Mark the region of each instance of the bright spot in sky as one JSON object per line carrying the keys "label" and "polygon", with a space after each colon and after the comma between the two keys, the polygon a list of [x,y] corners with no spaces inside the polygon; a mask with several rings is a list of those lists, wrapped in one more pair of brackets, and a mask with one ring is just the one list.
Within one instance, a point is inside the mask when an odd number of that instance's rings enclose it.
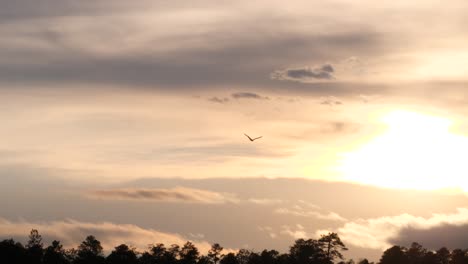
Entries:
{"label": "bright spot in sky", "polygon": [[428,190],[445,189],[461,189],[468,192],[468,138],[450,132],[451,120],[412,112],[398,110],[385,115],[381,120],[387,127],[386,131],[366,144],[351,152],[343,154],[343,158],[340,162],[339,171],[344,180],[391,188]]}

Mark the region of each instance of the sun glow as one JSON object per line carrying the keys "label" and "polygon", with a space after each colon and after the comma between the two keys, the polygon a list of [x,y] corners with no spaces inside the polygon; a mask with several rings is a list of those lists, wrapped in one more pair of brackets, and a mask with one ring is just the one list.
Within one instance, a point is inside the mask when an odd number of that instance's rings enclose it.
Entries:
{"label": "sun glow", "polygon": [[451,133],[449,129],[452,124],[451,120],[405,111],[398,110],[385,115],[381,120],[387,127],[386,131],[363,146],[351,152],[344,153],[340,162],[339,171],[344,180],[392,188],[431,190],[442,189],[461,189],[468,192],[468,168],[467,164],[468,154],[468,138]]}

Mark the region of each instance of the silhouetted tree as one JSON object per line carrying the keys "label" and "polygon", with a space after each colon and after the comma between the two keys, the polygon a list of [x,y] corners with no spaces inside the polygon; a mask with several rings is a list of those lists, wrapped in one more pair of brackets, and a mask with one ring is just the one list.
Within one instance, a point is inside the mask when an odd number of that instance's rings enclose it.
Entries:
{"label": "silhouetted tree", "polygon": [[276,263],[279,264],[289,264],[291,263],[291,259],[289,254],[279,254],[276,258]]}
{"label": "silhouetted tree", "polygon": [[150,250],[151,254],[158,263],[163,263],[166,255],[168,253],[166,248],[164,244],[160,243],[159,244],[153,245],[150,248]]}
{"label": "silhouetted tree", "polygon": [[453,264],[464,264],[468,263],[468,261],[467,250],[457,249],[456,249],[451,252],[450,262],[448,263]]}
{"label": "silhouetted tree", "polygon": [[420,264],[422,261],[427,252],[428,251],[419,244],[415,242],[413,242],[410,247],[406,250],[406,255],[410,264]]}
{"label": "silhouetted tree", "polygon": [[246,249],[240,249],[236,255],[236,257],[238,264],[248,264],[250,261],[250,257],[251,259],[252,252]]}
{"label": "silhouetted tree", "polygon": [[251,264],[259,264],[261,261],[260,254],[256,252],[251,251],[248,260],[248,262],[246,263]]}
{"label": "silhouetted tree", "polygon": [[82,252],[91,253],[89,254],[97,255],[101,255],[103,249],[100,242],[94,236],[90,235],[91,236],[87,236],[85,240],[82,242],[78,248],[79,252],[77,253],[79,254]]}
{"label": "silhouetted tree", "polygon": [[105,259],[102,254],[103,249],[100,242],[94,236],[90,235],[79,245],[77,255],[74,262],[77,264],[100,264],[105,263]]}
{"label": "silhouetted tree", "polygon": [[168,263],[166,259],[167,259],[167,257],[168,253],[164,244],[154,244],[149,246],[149,252],[145,252],[140,258],[140,263],[141,263],[156,264],[154,263],[161,264]]}
{"label": "silhouetted tree", "polygon": [[369,262],[369,260],[365,258],[360,260],[356,263],[359,264],[373,264],[373,262]]}
{"label": "silhouetted tree", "polygon": [[218,243],[214,243],[211,248],[208,252],[207,256],[209,261],[214,264],[218,264],[218,263],[223,256],[221,253],[223,249]]}
{"label": "silhouetted tree", "polygon": [[138,258],[138,262],[136,263],[143,264],[153,264],[156,262],[154,262],[152,257],[150,253],[149,252],[145,252]]}
{"label": "silhouetted tree", "polygon": [[229,253],[225,255],[224,256],[220,261],[220,264],[239,264],[238,261],[238,260],[235,254],[231,252],[232,253]]}
{"label": "silhouetted tree", "polygon": [[55,240],[54,240],[49,247],[46,248],[45,251],[43,258],[43,263],[46,264],[65,264],[69,263],[69,262],[66,256],[65,251],[59,241]]}
{"label": "silhouetted tree", "polygon": [[435,253],[431,251],[426,251],[424,255],[419,263],[424,264],[438,264],[438,262],[437,258],[436,253]]}
{"label": "silhouetted tree", "polygon": [[65,252],[65,256],[68,262],[70,263],[74,263],[78,256],[78,250],[74,248],[69,248],[71,249],[66,249]]}
{"label": "silhouetted tree", "polygon": [[164,261],[166,261],[163,263],[170,264],[177,263],[179,259],[181,249],[180,249],[179,245],[175,244],[172,244],[171,247],[166,250]]}
{"label": "silhouetted tree", "polygon": [[[320,239],[298,239],[290,248],[288,253],[281,254],[275,250],[265,250],[258,252],[242,249],[235,253],[222,254],[223,248],[218,244],[213,244],[211,248],[206,255],[201,255],[193,243],[187,242],[181,247],[175,244],[167,248],[162,244],[154,244],[149,246],[148,251],[142,254],[138,253],[132,248],[124,244],[117,246],[105,259],[101,243],[93,236],[88,236],[79,246],[77,250],[73,248],[65,250],[60,242],[55,239],[47,248],[43,249],[42,237],[37,230],[33,229],[30,233],[28,241],[25,246],[11,239],[0,241],[0,264],[101,264],[330,264],[334,263],[341,264],[354,264],[354,260],[343,260],[342,252],[347,249],[336,233],[330,233],[326,235],[322,235]],[[468,249],[455,249],[451,251],[444,247],[436,251],[428,250],[414,241],[408,249],[401,246],[394,246],[386,250],[382,255],[378,264],[468,264]],[[356,264],[375,264],[366,259],[362,259]]]}
{"label": "silhouetted tree", "polygon": [[164,244],[160,243],[158,244],[153,244],[149,246],[149,252],[145,252],[140,258],[139,262],[143,264],[156,264],[175,263],[177,252],[168,252]]}
{"label": "silhouetted tree", "polygon": [[197,264],[212,264],[212,262],[208,256],[200,256],[198,260]]}
{"label": "silhouetted tree", "polygon": [[28,263],[33,264],[39,264],[42,262],[43,252],[43,248],[42,237],[36,229],[32,229],[30,232],[29,239],[26,245],[26,251],[28,262]]}
{"label": "silhouetted tree", "polygon": [[290,249],[290,256],[293,264],[307,264],[324,263],[328,262],[327,255],[323,250],[320,243],[316,240],[308,239],[309,240],[299,239],[295,241],[295,243]]}
{"label": "silhouetted tree", "polygon": [[134,250],[135,249],[130,248],[126,245],[124,244],[120,244],[122,245],[117,246],[106,259],[106,263],[111,264],[136,264],[137,262],[137,256]]}
{"label": "silhouetted tree", "polygon": [[322,248],[326,253],[326,257],[329,262],[333,262],[336,258],[343,259],[343,256],[340,251],[344,251],[348,250],[344,244],[339,237],[337,233],[329,233],[326,235],[322,235],[320,239],[318,241],[320,244]]}
{"label": "silhouetted tree", "polygon": [[195,264],[198,262],[199,256],[199,252],[197,248],[196,248],[194,244],[188,241],[183,246],[180,250],[179,253],[179,258],[180,264]]}
{"label": "silhouetted tree", "polygon": [[279,255],[279,252],[275,250],[263,250],[260,254],[260,260],[259,264],[275,264],[277,263],[277,259]]}
{"label": "silhouetted tree", "polygon": [[437,250],[436,254],[437,262],[439,264],[449,264],[450,260],[450,252],[447,248],[443,247],[438,250]]}
{"label": "silhouetted tree", "polygon": [[385,251],[382,256],[380,260],[379,264],[408,264],[409,262],[407,257],[405,253],[405,248],[403,247],[397,246],[393,246]]}
{"label": "silhouetted tree", "polygon": [[174,244],[169,248],[166,248],[164,244],[160,243],[158,244],[153,244],[149,246],[149,252],[143,253],[139,259],[139,263],[144,264],[174,264],[178,263],[178,257],[180,249],[178,245]]}
{"label": "silhouetted tree", "polygon": [[26,255],[26,251],[22,244],[18,242],[16,242],[12,239],[8,239],[0,242],[0,263],[27,263]]}

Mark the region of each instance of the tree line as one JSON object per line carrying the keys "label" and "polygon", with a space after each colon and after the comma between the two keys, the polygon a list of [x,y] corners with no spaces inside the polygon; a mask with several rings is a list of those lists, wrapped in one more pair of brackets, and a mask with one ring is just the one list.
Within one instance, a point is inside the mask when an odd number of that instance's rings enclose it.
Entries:
{"label": "tree line", "polygon": [[[65,249],[60,241],[55,240],[49,245],[45,247],[42,241],[42,237],[37,230],[33,229],[30,233],[28,242],[24,245],[11,239],[0,241],[0,263],[11,264],[21,263],[34,264],[330,264],[334,263],[345,264],[355,264],[353,260],[345,261],[342,252],[348,250],[336,233],[330,233],[323,235],[318,239],[297,239],[287,253],[281,253],[275,250],[264,250],[259,252],[243,249],[236,252],[224,252],[223,247],[216,243],[212,245],[210,250],[205,255],[201,254],[198,249],[192,242],[188,241],[181,246],[175,244],[168,246],[160,243],[149,245],[147,251],[139,252],[134,248],[125,244],[118,245],[106,256],[100,241],[90,234],[77,248]],[[384,252],[378,264],[468,264],[468,249],[464,250],[458,249],[451,251],[444,247],[436,251],[427,250],[417,243],[413,243],[409,248],[394,246]],[[375,264],[365,259],[360,259],[357,264]]]}

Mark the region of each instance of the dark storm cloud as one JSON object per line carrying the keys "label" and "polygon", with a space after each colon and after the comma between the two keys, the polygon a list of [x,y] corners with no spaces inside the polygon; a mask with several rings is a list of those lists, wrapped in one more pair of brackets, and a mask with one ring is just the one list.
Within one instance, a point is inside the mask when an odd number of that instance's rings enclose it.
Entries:
{"label": "dark storm cloud", "polygon": [[269,100],[269,98],[264,96],[261,96],[255,93],[247,92],[240,92],[236,93],[233,93],[231,96],[236,99],[252,99],[265,100]]}
{"label": "dark storm cloud", "polygon": [[401,230],[397,237],[388,242],[397,245],[410,246],[412,242],[417,242],[427,248],[432,250],[436,250],[442,247],[446,247],[451,249],[460,248],[466,248],[468,244],[468,238],[466,235],[468,232],[468,224],[460,225],[452,225],[447,224],[439,226],[428,229],[406,228]]}
{"label": "dark storm cloud", "polygon": [[331,80],[335,79],[333,66],[329,64],[325,64],[321,66],[313,68],[308,67],[300,68],[294,68],[276,71],[272,73],[271,78],[277,80],[286,80],[302,82],[308,82],[316,80]]}

